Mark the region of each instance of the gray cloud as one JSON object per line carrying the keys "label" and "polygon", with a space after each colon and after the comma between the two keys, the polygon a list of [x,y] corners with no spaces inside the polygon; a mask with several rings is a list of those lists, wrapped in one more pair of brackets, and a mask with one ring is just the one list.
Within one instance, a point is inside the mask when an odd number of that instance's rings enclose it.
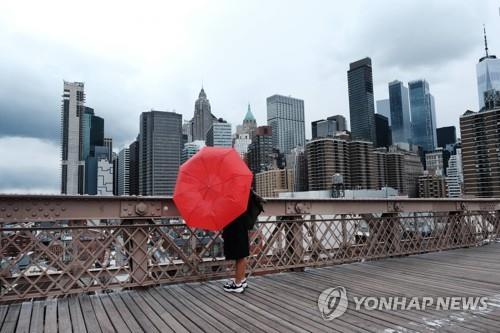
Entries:
{"label": "gray cloud", "polygon": [[[346,3],[319,1],[306,4],[302,1],[209,2],[203,1],[170,4],[146,2],[139,7],[120,4],[118,13],[116,4],[89,0],[83,8],[77,4],[33,3],[30,12],[12,1],[0,4],[0,120],[0,138],[17,137],[31,137],[45,139],[57,146],[59,141],[62,80],[86,82],[87,106],[93,107],[98,115],[104,117],[106,135],[113,137],[117,149],[133,141],[137,134],[139,114],[150,109],[174,110],[191,119],[196,98],[203,80],[214,113],[235,125],[241,122],[249,101],[259,124],[266,123],[266,97],[278,93],[305,99],[307,130],[308,134],[311,121],[334,114],[348,115],[347,83],[346,72],[350,62],[369,55],[373,60],[376,99],[387,98],[387,82],[397,79],[405,81],[426,77],[436,98],[438,126],[458,125],[458,117],[468,108],[476,108],[475,64],[482,53],[482,24],[486,23],[490,36],[490,50],[500,52],[500,42],[492,32],[500,29],[497,1],[432,1],[428,0],[400,1],[353,1]],[[20,183],[1,183],[0,188],[17,188]]]}

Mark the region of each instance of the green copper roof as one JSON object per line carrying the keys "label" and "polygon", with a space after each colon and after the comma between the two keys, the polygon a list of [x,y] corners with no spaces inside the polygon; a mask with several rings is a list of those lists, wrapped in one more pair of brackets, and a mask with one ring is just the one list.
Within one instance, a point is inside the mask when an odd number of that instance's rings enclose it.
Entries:
{"label": "green copper roof", "polygon": [[254,116],[251,111],[250,104],[248,104],[248,109],[246,115],[244,119],[244,121],[256,121],[255,117]]}

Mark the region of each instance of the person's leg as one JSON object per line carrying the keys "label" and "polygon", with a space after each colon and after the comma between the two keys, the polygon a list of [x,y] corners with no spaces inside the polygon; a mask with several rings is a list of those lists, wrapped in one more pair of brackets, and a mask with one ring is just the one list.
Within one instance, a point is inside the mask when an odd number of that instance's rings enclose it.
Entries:
{"label": "person's leg", "polygon": [[236,260],[235,279],[235,283],[239,285],[244,279],[245,277],[246,265],[247,261],[246,258],[241,258]]}

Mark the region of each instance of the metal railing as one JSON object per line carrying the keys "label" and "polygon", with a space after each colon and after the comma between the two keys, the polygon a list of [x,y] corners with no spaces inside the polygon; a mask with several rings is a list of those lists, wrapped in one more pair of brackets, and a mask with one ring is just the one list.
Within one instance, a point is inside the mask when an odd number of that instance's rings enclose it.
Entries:
{"label": "metal railing", "polygon": [[[220,233],[191,229],[184,225],[171,198],[163,197],[31,196],[14,196],[0,195],[0,302],[71,294],[84,292],[101,291],[169,283],[196,281],[229,276],[233,268],[232,262],[224,260]],[[480,245],[498,237],[500,233],[500,200],[488,199],[455,200],[451,199],[377,199],[355,200],[340,199],[314,200],[270,199],[254,230],[250,231],[251,249],[248,269],[250,274],[260,274],[394,256]]]}

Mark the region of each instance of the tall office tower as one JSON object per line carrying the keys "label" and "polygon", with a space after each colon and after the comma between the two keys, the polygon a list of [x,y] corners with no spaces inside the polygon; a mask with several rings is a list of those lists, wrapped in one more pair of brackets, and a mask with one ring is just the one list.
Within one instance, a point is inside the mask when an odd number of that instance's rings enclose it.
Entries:
{"label": "tall office tower", "polygon": [[107,148],[108,152],[108,160],[111,161],[112,161],[113,151],[113,143],[112,138],[104,138],[104,146]]}
{"label": "tall office tower", "polygon": [[404,152],[404,169],[403,173],[405,178],[404,183],[404,193],[408,195],[410,198],[414,198],[418,196],[418,180],[421,175],[423,175],[424,171],[420,156],[416,153],[410,152]]}
{"label": "tall office tower", "polygon": [[423,175],[418,178],[418,197],[423,198],[443,198],[448,196],[448,194],[445,177],[440,175],[431,175]]}
{"label": "tall office tower", "polygon": [[476,67],[477,83],[478,87],[478,91],[479,109],[482,110],[485,106],[485,93],[490,90],[495,90],[500,91],[500,59],[497,59],[495,55],[490,55],[488,51],[486,32],[484,27],[484,36],[485,52],[485,56],[481,57]]}
{"label": "tall office tower", "polygon": [[388,99],[383,99],[381,100],[377,100],[376,103],[376,114],[379,114],[384,116],[388,118],[389,126],[391,126],[391,121],[390,104],[390,100]]}
{"label": "tall office tower", "polygon": [[247,111],[242,124],[237,126],[236,131],[236,135],[243,134],[249,134],[249,137],[252,138],[254,134],[257,127],[257,123],[255,118],[251,110],[250,104],[248,104],[248,106]]}
{"label": "tall office tower", "polygon": [[332,190],[333,176],[339,174],[343,176],[345,186],[349,189],[350,170],[348,141],[330,138],[319,138],[314,140],[307,142],[305,147],[308,169],[308,183],[310,191],[323,190]]}
{"label": "tall office tower", "polygon": [[248,148],[247,159],[248,164],[251,171],[255,174],[262,172],[271,168],[273,159],[272,132],[272,128],[269,126],[259,126],[256,130],[254,138]]}
{"label": "tall office tower", "polygon": [[139,136],[136,140],[129,145],[129,195],[139,195],[139,140]]}
{"label": "tall office tower", "polygon": [[446,149],[448,144],[449,145],[453,145],[457,143],[456,131],[455,126],[449,126],[445,127],[441,127],[436,129],[437,137],[437,147],[442,147],[440,148]]}
{"label": "tall office tower", "polygon": [[204,147],[205,147],[205,141],[199,140],[194,140],[196,141],[189,142],[184,144],[181,155],[181,164],[185,163],[188,160]]}
{"label": "tall office tower", "polygon": [[232,128],[231,124],[221,119],[218,121],[213,123],[209,129],[206,135],[206,145],[214,147],[232,147]]}
{"label": "tall office tower", "polygon": [[377,148],[373,153],[375,168],[376,189],[380,189],[386,186],[388,181],[387,176],[387,148]]}
{"label": "tall office tower", "polygon": [[464,194],[469,196],[480,197],[500,197],[500,161],[498,157],[500,144],[500,138],[498,135],[498,124],[500,117],[500,106],[490,109],[486,108],[480,112],[466,111],[460,118],[460,128],[462,144],[462,153],[464,184]]}
{"label": "tall office tower", "polygon": [[118,153],[117,155],[114,151],[112,154],[112,158],[113,176],[113,195],[118,195],[118,168],[119,164]]}
{"label": "tall office tower", "polygon": [[331,119],[328,119],[320,121],[317,124],[317,130],[316,128],[318,138],[329,137],[334,137],[337,131],[337,125],[335,120]]}
{"label": "tall office tower", "polygon": [[443,155],[443,148],[439,148],[435,150],[436,151],[426,153],[425,156],[426,165],[426,169],[429,175],[445,175],[445,171]]}
{"label": "tall office tower", "polygon": [[390,121],[392,132],[392,142],[409,142],[411,135],[410,110],[409,97],[408,88],[400,81],[396,80],[388,83],[389,95]]}
{"label": "tall office tower", "polygon": [[436,126],[435,105],[434,98],[430,92],[428,82],[424,80],[409,81],[409,91],[412,128],[412,144],[418,145],[425,151],[432,151],[437,147]]}
{"label": "tall office tower", "polygon": [[174,189],[180,163],[180,158],[182,147],[182,115],[173,112],[153,111],[143,112],[140,117],[139,152],[139,190],[141,195],[172,195]]}
{"label": "tall office tower", "polygon": [[375,146],[378,147],[386,147],[388,148],[392,143],[391,127],[390,129],[388,118],[383,115],[379,114],[375,114],[376,139],[376,143]]}
{"label": "tall office tower", "polygon": [[210,103],[205,92],[203,88],[202,88],[199,94],[199,96],[195,103],[194,116],[192,120],[192,140],[206,140],[206,135],[211,126],[213,122],[217,120],[215,116],[211,112],[211,108]]}
{"label": "tall office tower", "polygon": [[117,175],[117,189],[116,191],[117,195],[130,195],[130,152],[129,148],[123,148],[118,155],[118,163],[117,168],[118,166]]}
{"label": "tall office tower", "polygon": [[[236,138],[235,138],[233,143],[233,147],[239,154],[242,159],[245,159],[245,155],[247,154],[249,145],[252,143],[251,134],[247,133],[239,133],[241,134],[236,134]],[[255,133],[255,131],[252,132]]]}
{"label": "tall office tower", "polygon": [[462,160],[462,156],[461,149],[457,148],[455,154],[450,157],[448,166],[447,171],[446,183],[448,188],[448,196],[453,198],[462,196],[463,178]]}
{"label": "tall office tower", "polygon": [[374,112],[374,97],[371,58],[365,58],[358,61],[351,63],[348,72],[349,110],[350,108],[351,134],[353,140],[362,140],[376,143],[376,138]]}
{"label": "tall office tower", "polygon": [[377,185],[376,172],[376,167],[373,152],[373,143],[366,141],[350,141],[348,144],[349,157],[350,189],[375,189]]}
{"label": "tall office tower", "polygon": [[304,102],[303,100],[279,95],[274,95],[267,98],[267,119],[268,125],[272,127],[272,131],[273,147],[279,149],[280,152],[287,155],[292,149],[298,146],[304,146],[305,142]]}
{"label": "tall office tower", "polygon": [[[104,146],[94,146],[94,153],[86,158],[84,171],[85,181],[85,194],[96,195],[103,193],[107,195],[109,190],[112,196],[114,187],[113,161],[108,161],[108,148]],[[99,179],[100,175],[105,178]]]}
{"label": "tall office tower", "polygon": [[286,167],[292,170],[294,179],[293,184],[293,191],[297,192],[300,191],[308,191],[308,172],[307,159],[304,147],[298,146],[300,147],[293,148],[290,153],[286,157]]}
{"label": "tall office tower", "polygon": [[104,146],[104,119],[94,115],[94,109],[89,107],[85,107],[84,112],[81,117],[81,134],[82,160],[84,160],[89,156],[93,156],[95,146]]}
{"label": "tall office tower", "polygon": [[84,172],[85,164],[82,158],[83,154],[82,148],[81,117],[85,110],[85,102],[84,83],[78,82],[68,82],[64,81],[64,88],[62,105],[61,110],[61,144],[62,148],[61,177],[61,193],[70,195],[83,194],[84,190]]}

